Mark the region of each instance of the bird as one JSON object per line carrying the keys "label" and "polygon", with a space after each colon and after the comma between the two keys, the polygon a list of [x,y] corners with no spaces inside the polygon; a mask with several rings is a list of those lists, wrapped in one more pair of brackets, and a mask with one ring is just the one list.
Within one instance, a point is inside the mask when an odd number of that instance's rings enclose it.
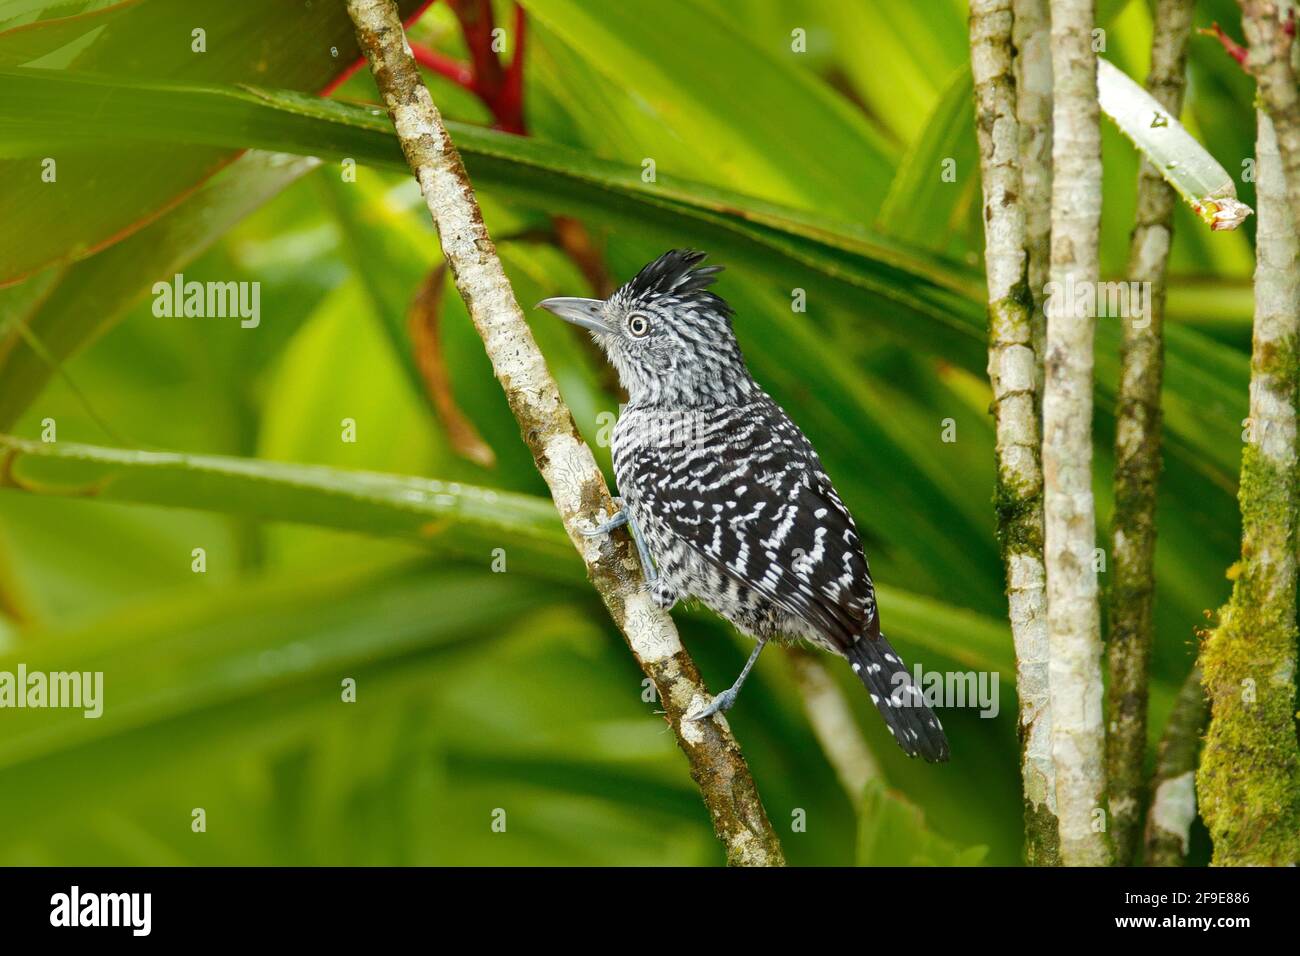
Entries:
{"label": "bird", "polygon": [[808,438],[752,376],[736,340],[731,306],[710,288],[723,266],[703,264],[705,253],[674,248],[648,264],[606,299],[550,297],[538,306],[589,332],[616,371],[628,397],[612,432],[611,449],[619,496],[615,515],[582,532],[595,537],[626,525],[636,543],[652,601],[667,611],[681,601],[697,600],[757,642],[733,686],[687,716],[696,721],[730,710],[765,644],[804,641],[848,661],[903,752],[933,762],[947,762],[951,751],[943,729],[902,660],[882,632],[875,588],[858,529]]}

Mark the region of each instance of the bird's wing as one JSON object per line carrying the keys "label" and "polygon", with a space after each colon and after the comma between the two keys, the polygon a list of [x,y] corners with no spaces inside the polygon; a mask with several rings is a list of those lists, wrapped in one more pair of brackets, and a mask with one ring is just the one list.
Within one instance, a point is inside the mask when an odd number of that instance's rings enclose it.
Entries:
{"label": "bird's wing", "polygon": [[808,441],[777,405],[767,399],[715,417],[708,425],[709,433],[685,449],[644,448],[639,453],[659,459],[648,464],[661,475],[646,503],[667,530],[740,587],[752,589],[791,615],[805,620],[841,647],[848,647],[862,634],[879,635],[879,624],[870,572],[852,517],[839,498]]}

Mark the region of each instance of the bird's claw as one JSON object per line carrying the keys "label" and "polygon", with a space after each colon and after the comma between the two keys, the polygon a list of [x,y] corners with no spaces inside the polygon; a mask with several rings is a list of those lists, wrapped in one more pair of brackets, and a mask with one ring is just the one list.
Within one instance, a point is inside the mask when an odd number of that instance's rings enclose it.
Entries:
{"label": "bird's claw", "polygon": [[617,509],[614,515],[609,519],[588,530],[579,530],[584,537],[595,537],[607,534],[628,523],[630,519],[629,514],[621,499],[615,498],[613,502]]}
{"label": "bird's claw", "polygon": [[636,547],[642,565],[644,582],[648,585],[654,585],[658,579],[658,573],[648,547],[635,520],[621,498],[614,498],[613,502],[619,510],[610,519],[589,530],[579,530],[584,537],[595,537],[607,534],[625,525],[628,527]]}
{"label": "bird's claw", "polygon": [[719,713],[726,713],[735,703],[737,696],[736,688],[732,687],[726,690],[716,696],[713,701],[698,711],[686,715],[685,719],[693,721],[700,721]]}

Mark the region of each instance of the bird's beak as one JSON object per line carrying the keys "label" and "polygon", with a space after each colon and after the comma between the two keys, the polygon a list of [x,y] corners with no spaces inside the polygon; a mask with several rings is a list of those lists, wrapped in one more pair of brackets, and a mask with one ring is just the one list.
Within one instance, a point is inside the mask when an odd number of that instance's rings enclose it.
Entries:
{"label": "bird's beak", "polygon": [[598,333],[607,333],[611,330],[604,321],[602,313],[603,300],[572,297],[555,297],[538,302],[538,307],[548,310],[567,322]]}

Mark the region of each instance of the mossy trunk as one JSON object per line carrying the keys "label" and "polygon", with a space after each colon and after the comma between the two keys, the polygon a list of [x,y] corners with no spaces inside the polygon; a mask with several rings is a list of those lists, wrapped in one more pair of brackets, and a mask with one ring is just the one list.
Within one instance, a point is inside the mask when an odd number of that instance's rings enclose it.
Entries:
{"label": "mossy trunk", "polygon": [[1296,431],[1298,296],[1300,288],[1295,224],[1288,205],[1273,123],[1260,111],[1257,143],[1258,231],[1250,410],[1239,491],[1243,528],[1241,559],[1228,573],[1234,581],[1232,596],[1200,650],[1204,686],[1211,703],[1211,720],[1196,784],[1201,811],[1214,842],[1215,865],[1285,865],[1300,862],[1300,760],[1295,721],[1296,613]]}

